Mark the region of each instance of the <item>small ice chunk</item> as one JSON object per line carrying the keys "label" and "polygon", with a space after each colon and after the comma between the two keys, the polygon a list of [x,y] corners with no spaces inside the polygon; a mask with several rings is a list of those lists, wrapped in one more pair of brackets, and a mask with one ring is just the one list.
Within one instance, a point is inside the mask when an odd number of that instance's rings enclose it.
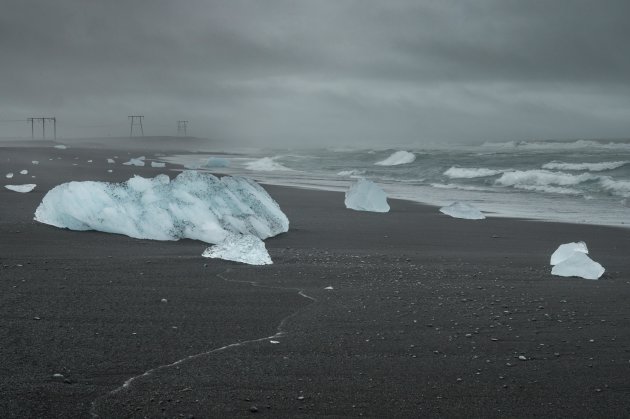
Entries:
{"label": "small ice chunk", "polygon": [[145,166],[145,161],[144,163],[145,157],[143,156],[141,157],[136,158],[132,158],[127,162],[123,163],[123,165],[130,165],[142,167]]}
{"label": "small ice chunk", "polygon": [[280,164],[274,160],[279,157],[275,157],[266,157],[245,163],[246,169],[254,171],[291,171],[293,170]]}
{"label": "small ice chunk", "polygon": [[21,185],[5,185],[5,188],[16,192],[25,193],[32,191],[36,186],[36,184],[25,184]]}
{"label": "small ice chunk", "polygon": [[401,150],[403,151],[397,151],[392,154],[387,158],[381,161],[374,163],[375,165],[386,166],[392,166],[406,164],[413,162],[416,158],[415,154],[407,151]]}
{"label": "small ice chunk", "polygon": [[22,170],[21,169],[20,174],[24,175],[28,174],[28,170],[24,169],[26,170]]}
{"label": "small ice chunk", "polygon": [[443,213],[452,217],[457,218],[475,220],[485,219],[486,217],[482,214],[480,210],[473,206],[466,203],[460,202],[455,202],[447,206],[443,207],[438,210]]}
{"label": "small ice chunk", "polygon": [[208,248],[203,252],[202,257],[217,258],[244,263],[252,265],[267,265],[273,263],[266,249],[264,242],[256,236],[249,234],[228,234],[224,241]]}
{"label": "small ice chunk", "polygon": [[571,256],[555,265],[552,269],[552,275],[567,277],[580,277],[586,279],[597,280],[606,270],[598,263],[590,259],[586,254],[581,251],[574,251]]}
{"label": "small ice chunk", "polygon": [[550,261],[550,265],[556,265],[567,259],[572,256],[574,252],[580,252],[588,255],[588,249],[586,243],[582,241],[579,242],[573,242],[560,245],[557,249],[552,255]]}
{"label": "small ice chunk", "polygon": [[161,162],[157,162],[153,161],[151,163],[151,167],[158,168],[163,168],[165,167],[165,163]]}
{"label": "small ice chunk", "polygon": [[58,145],[56,145],[53,147],[57,149],[61,149],[64,150],[68,148],[64,145],[60,145],[62,144]]}
{"label": "small ice chunk", "polygon": [[32,163],[34,165],[38,165],[39,163],[39,161],[35,160],[33,160]]}
{"label": "small ice chunk", "polygon": [[205,163],[205,167],[228,167],[229,165],[229,160],[223,158],[211,156],[207,159]]}
{"label": "small ice chunk", "polygon": [[13,178],[14,174],[12,172],[8,172],[10,173],[7,173],[5,177],[9,179],[12,178]]}
{"label": "small ice chunk", "polygon": [[115,162],[115,160],[110,158],[108,158],[107,161],[108,164],[114,164]]}
{"label": "small ice chunk", "polygon": [[91,160],[87,160],[88,163],[92,163],[94,161],[90,159]]}
{"label": "small ice chunk", "polygon": [[107,171],[108,173],[112,173],[114,171],[112,169],[108,169]]}
{"label": "small ice chunk", "polygon": [[387,195],[377,184],[365,179],[359,179],[357,182],[353,183],[349,189],[345,194],[345,204],[347,208],[360,211],[381,212],[388,212],[390,208],[387,202]]}
{"label": "small ice chunk", "polygon": [[333,290],[333,287],[332,286],[328,286],[323,289],[327,290]]}

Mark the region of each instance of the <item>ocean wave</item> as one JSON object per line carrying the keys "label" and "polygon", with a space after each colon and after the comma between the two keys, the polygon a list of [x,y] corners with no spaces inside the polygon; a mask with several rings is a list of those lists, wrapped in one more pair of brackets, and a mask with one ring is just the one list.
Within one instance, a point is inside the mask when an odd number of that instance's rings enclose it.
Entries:
{"label": "ocean wave", "polygon": [[490,142],[483,143],[480,147],[499,149],[513,149],[536,150],[569,150],[589,148],[616,150],[630,150],[630,142],[624,142],[588,140],[564,141],[553,141],[534,141],[530,142],[526,141]]}
{"label": "ocean wave", "polygon": [[275,159],[278,157],[266,157],[245,163],[245,167],[249,170],[258,171],[292,171],[292,169],[286,167],[281,164],[276,162]]}
{"label": "ocean wave", "polygon": [[375,165],[384,166],[390,166],[406,164],[410,163],[416,160],[416,156],[412,153],[407,151],[396,151],[387,158],[381,161],[374,163]]}
{"label": "ocean wave", "polygon": [[579,189],[565,187],[544,185],[515,185],[514,188],[518,189],[535,192],[553,193],[557,194],[570,195],[574,195],[574,196],[582,194],[582,191],[578,190]]}
{"label": "ocean wave", "polygon": [[622,180],[615,180],[610,177],[604,177],[600,179],[600,183],[603,189],[609,192],[614,195],[626,198],[630,198],[630,181]]}
{"label": "ocean wave", "polygon": [[485,168],[471,168],[451,167],[442,174],[450,178],[467,178],[469,179],[474,178],[487,177],[497,175],[504,171]]}
{"label": "ocean wave", "polygon": [[452,189],[470,191],[474,191],[491,192],[493,189],[487,188],[467,185],[463,185],[451,183],[446,184],[438,183],[431,183],[430,186],[435,188],[442,189]]}
{"label": "ocean wave", "polygon": [[350,176],[348,177],[359,176],[363,175],[367,172],[364,170],[359,170],[356,169],[352,170],[347,170],[341,171],[336,174],[339,176]]}
{"label": "ocean wave", "polygon": [[543,186],[555,185],[560,186],[573,186],[585,182],[599,180],[600,176],[585,173],[577,175],[563,172],[554,172],[546,170],[529,170],[525,171],[508,171],[503,173],[502,176],[495,180],[495,184],[502,186],[509,186],[524,189],[524,187]]}
{"label": "ocean wave", "polygon": [[554,170],[589,171],[600,171],[613,170],[629,163],[628,161],[614,161],[610,162],[588,163],[568,163],[556,161],[554,161],[545,164],[541,167],[544,169]]}

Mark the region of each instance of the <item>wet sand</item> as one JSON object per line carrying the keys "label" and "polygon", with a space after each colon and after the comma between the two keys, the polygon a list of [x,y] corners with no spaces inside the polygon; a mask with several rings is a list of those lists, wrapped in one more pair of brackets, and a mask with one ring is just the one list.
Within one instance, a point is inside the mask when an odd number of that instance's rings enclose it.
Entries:
{"label": "wet sand", "polygon": [[[256,267],[200,257],[206,245],[195,241],[157,242],[101,233],[62,230],[32,221],[33,213],[47,190],[69,180],[123,181],[135,174],[146,176],[172,172],[172,164],[163,169],[120,165],[124,160],[148,153],[74,148],[62,150],[41,146],[0,148],[0,173],[3,184],[37,183],[35,191],[24,194],[0,189],[0,417],[217,417],[258,415],[277,417],[629,417],[627,378],[630,366],[630,263],[627,257],[630,231],[622,229],[492,218],[480,221],[454,220],[425,205],[391,199],[391,212],[383,215],[345,210],[342,193],[265,186],[291,220],[290,232],[265,241],[274,265]],[[550,276],[549,257],[560,243],[586,240],[592,257],[608,269],[599,282]],[[14,179],[3,178],[6,172],[15,172]],[[105,161],[116,156],[116,165]]]}

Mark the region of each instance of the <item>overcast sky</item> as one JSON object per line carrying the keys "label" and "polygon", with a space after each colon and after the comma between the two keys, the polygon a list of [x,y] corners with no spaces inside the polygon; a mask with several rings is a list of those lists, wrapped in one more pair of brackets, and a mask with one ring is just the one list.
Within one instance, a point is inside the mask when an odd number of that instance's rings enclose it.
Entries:
{"label": "overcast sky", "polygon": [[[443,142],[473,142],[560,138],[630,138],[630,1],[584,0],[432,0],[208,0],[204,1],[120,0],[3,0],[0,16],[0,121],[50,115],[58,118],[60,136],[128,136],[128,114],[143,114],[146,135],[175,135],[178,120],[187,120],[190,135],[260,145],[322,145],[346,143],[373,145],[427,144]],[[17,122],[0,122],[0,136],[30,135],[30,126]]]}

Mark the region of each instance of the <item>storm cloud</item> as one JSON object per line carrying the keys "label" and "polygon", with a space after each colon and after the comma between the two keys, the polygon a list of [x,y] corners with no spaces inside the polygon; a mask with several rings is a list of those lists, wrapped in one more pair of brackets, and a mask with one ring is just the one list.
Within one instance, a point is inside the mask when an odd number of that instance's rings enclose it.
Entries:
{"label": "storm cloud", "polygon": [[[349,143],[370,145],[429,144],[556,138],[627,138],[630,126],[630,55],[628,51],[630,5],[629,1],[537,0],[427,1],[321,0],[139,1],[7,0],[0,15],[0,122],[42,115],[56,115],[61,136],[122,136],[128,134],[127,114],[145,114],[146,134],[174,135],[177,120],[188,119],[190,133],[199,137],[259,145],[308,145]],[[26,124],[0,123],[0,136],[30,135]]]}

